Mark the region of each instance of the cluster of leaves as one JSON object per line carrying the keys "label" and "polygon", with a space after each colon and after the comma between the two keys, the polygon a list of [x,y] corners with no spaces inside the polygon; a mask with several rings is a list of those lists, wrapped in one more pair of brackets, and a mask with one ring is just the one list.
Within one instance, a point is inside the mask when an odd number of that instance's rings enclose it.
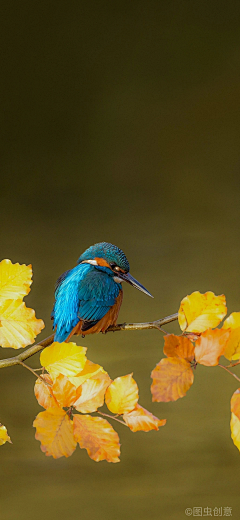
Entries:
{"label": "cluster of leaves", "polygon": [[[43,320],[35,318],[35,310],[26,307],[25,303],[23,299],[30,291],[30,287],[32,283],[32,266],[20,265],[19,263],[13,264],[10,260],[6,259],[0,262],[0,345],[4,348],[11,348],[18,349],[32,344],[37,336],[45,326]],[[0,445],[11,441],[5,426],[0,424]]]}
{"label": "cluster of leaves", "polygon": [[[54,342],[42,352],[40,357],[41,375],[23,363],[37,378],[34,390],[38,402],[45,410],[39,413],[34,422],[36,437],[41,443],[41,449],[47,455],[56,458],[71,455],[78,444],[87,450],[89,457],[96,461],[105,460],[112,462],[119,462],[120,447],[118,434],[104,417],[110,418],[127,426],[132,432],[157,430],[166,423],[165,419],[161,420],[138,404],[138,386],[131,374],[119,377],[112,381],[103,367],[88,360],[86,356],[86,348],[78,346],[74,343],[60,343]],[[229,372],[240,382],[240,378],[230,371],[235,365],[240,364],[240,312],[233,312],[224,322],[221,328],[216,328],[227,314],[225,295],[215,296],[211,291],[204,294],[195,292],[182,300],[178,314],[179,324],[182,331],[181,335],[166,334],[164,338],[164,353],[166,357],[161,360],[152,372],[152,381],[151,389],[153,401],[160,402],[174,401],[186,395],[194,380],[194,369],[200,364],[207,366],[220,366]],[[43,320],[36,318],[34,310],[27,308],[22,300],[30,291],[32,272],[31,266],[13,264],[8,260],[3,260],[0,264],[0,346],[18,349],[31,345],[44,326]],[[234,444],[240,449],[240,388],[235,391],[231,399],[231,431]],[[0,445],[11,441],[5,426],[0,423]],[[220,365],[219,360],[222,355],[231,363],[227,366]],[[110,414],[99,410],[105,403]]]}
{"label": "cluster of leaves", "polygon": [[[59,343],[55,342],[41,353],[40,361],[46,372],[35,383],[35,394],[38,401],[46,410],[39,413],[34,422],[36,429],[36,437],[41,443],[41,449],[47,455],[56,458],[63,456],[69,457],[76,448],[77,443],[87,450],[89,457],[96,461],[105,460],[109,462],[118,462],[120,453],[119,435],[105,418],[89,415],[94,412],[119,420],[125,424],[134,432],[141,430],[146,432],[152,430],[158,430],[166,421],[160,420],[138,404],[138,386],[131,374],[116,378],[113,382],[101,366],[93,363],[86,358],[86,348],[78,346],[74,343]],[[104,400],[112,416],[98,411],[104,404]]]}
{"label": "cluster of leaves", "polygon": [[[182,335],[167,334],[164,338],[164,353],[167,357],[162,359],[152,372],[151,376],[153,380],[151,387],[153,401],[162,402],[174,401],[186,395],[194,380],[193,369],[196,369],[198,363],[210,367],[220,365],[219,360],[222,355],[231,362],[229,369],[240,363],[235,361],[240,359],[240,312],[233,312],[223,323],[222,328],[216,328],[227,314],[226,300],[224,295],[216,296],[211,291],[204,294],[194,292],[182,300],[178,315],[179,324],[182,331]],[[231,401],[231,433],[234,444],[240,449],[240,388],[233,395]],[[233,374],[236,379],[240,379]]]}
{"label": "cluster of leaves", "polygon": [[[157,430],[166,423],[166,420],[160,420],[148,411],[138,404],[138,387],[131,374],[117,378],[113,381],[100,365],[92,363],[86,356],[86,348],[78,346],[74,343],[60,343],[54,342],[41,353],[40,360],[43,370],[40,376],[31,369],[37,378],[35,385],[35,394],[39,403],[46,410],[38,414],[34,422],[36,429],[36,437],[41,443],[41,449],[47,455],[56,458],[63,456],[69,457],[75,449],[77,444],[86,449],[90,457],[95,461],[106,460],[110,462],[119,462],[120,446],[118,434],[107,420],[101,417],[89,415],[95,412],[121,422],[135,432],[140,430],[144,431]],[[43,321],[36,319],[34,310],[26,308],[23,297],[29,293],[32,280],[32,271],[31,266],[13,264],[8,260],[3,260],[0,264],[0,344],[4,347],[10,347],[16,349],[32,344],[36,336],[44,326]],[[11,441],[5,426],[0,424],[0,445]],[[98,410],[105,404],[113,415],[105,414]]]}

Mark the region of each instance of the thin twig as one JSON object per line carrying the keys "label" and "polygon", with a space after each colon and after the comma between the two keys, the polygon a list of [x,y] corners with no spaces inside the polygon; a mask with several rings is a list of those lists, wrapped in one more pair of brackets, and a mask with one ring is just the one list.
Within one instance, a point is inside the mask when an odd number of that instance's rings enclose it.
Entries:
{"label": "thin twig", "polygon": [[240,361],[237,362],[233,364],[232,362],[230,365],[227,365],[228,368],[234,367],[240,364]]}
{"label": "thin twig", "polygon": [[97,413],[103,416],[107,417],[111,419],[113,419],[126,426],[127,426],[127,424],[116,417],[102,412],[101,413],[98,409]]}
{"label": "thin twig", "polygon": [[226,366],[219,364],[218,366],[224,369],[230,374],[237,380],[240,382],[240,378],[233,373],[229,370],[228,369]]}
{"label": "thin twig", "polygon": [[[125,323],[114,326],[109,327],[105,332],[113,332],[123,330],[137,330],[156,329],[162,332],[161,326],[169,323],[174,321],[178,319],[178,313],[169,316],[152,322],[140,323]],[[32,346],[17,356],[10,358],[0,360],[0,368],[8,367],[21,364],[25,360],[39,352],[51,344],[54,340],[54,334],[44,340]]]}
{"label": "thin twig", "polygon": [[17,364],[19,364],[30,371],[37,379],[41,379],[41,380],[45,385],[49,387],[50,386],[51,388],[51,386],[42,376],[42,375],[36,373],[36,370],[40,370],[38,369],[35,370],[33,369],[21,361],[19,361],[19,363]]}
{"label": "thin twig", "polygon": [[41,378],[41,376],[36,373],[35,370],[30,367],[21,361],[19,361],[19,364],[30,371],[36,378]]}

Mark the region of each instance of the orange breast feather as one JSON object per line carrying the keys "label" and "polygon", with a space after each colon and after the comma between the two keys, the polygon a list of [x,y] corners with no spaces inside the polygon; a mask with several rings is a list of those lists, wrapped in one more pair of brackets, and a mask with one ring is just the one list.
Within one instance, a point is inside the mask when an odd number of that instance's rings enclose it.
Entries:
{"label": "orange breast feather", "polygon": [[91,328],[85,331],[82,331],[82,325],[84,321],[80,320],[71,332],[65,341],[68,342],[73,335],[84,335],[101,332],[105,332],[109,327],[116,324],[123,298],[123,292],[121,289],[116,299],[115,303],[101,320]]}

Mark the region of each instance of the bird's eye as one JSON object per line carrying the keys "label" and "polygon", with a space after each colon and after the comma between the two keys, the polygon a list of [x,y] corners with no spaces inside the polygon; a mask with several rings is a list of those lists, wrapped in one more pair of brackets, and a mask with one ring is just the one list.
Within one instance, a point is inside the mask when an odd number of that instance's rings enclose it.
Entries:
{"label": "bird's eye", "polygon": [[121,270],[120,269],[117,265],[117,264],[113,262],[109,264],[112,270],[117,272]]}

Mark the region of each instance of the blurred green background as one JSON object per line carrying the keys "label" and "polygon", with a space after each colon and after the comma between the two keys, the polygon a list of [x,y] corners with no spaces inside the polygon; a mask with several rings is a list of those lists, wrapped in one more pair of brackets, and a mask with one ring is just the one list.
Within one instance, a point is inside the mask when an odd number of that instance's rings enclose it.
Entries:
{"label": "blurred green background", "polygon": [[[10,1],[1,7],[1,47],[2,53],[0,94],[1,112],[0,138],[1,182],[1,257],[33,265],[34,283],[26,301],[46,323],[41,339],[51,334],[51,314],[55,281],[62,272],[72,267],[85,248],[98,241],[108,241],[121,247],[129,259],[132,274],[154,294],[154,300],[125,285],[120,321],[149,321],[177,312],[181,298],[195,290],[226,294],[229,312],[240,309],[239,279],[240,233],[240,38],[239,24],[240,2],[231,0],[159,1],[48,2]],[[150,372],[162,356],[163,340],[159,332],[151,330],[142,332],[124,332],[77,339],[78,344],[87,346],[90,359],[103,365],[112,378],[132,372],[140,388],[140,403],[161,418],[167,418],[167,425],[158,432],[133,434],[116,422],[122,445],[121,464],[95,463],[88,458],[86,451],[77,449],[72,457],[55,461],[42,455],[31,423],[40,409],[33,395],[34,376],[18,366],[1,370],[1,396],[0,419],[7,426],[13,442],[1,448],[0,518],[6,520],[75,518],[88,519],[184,519],[186,507],[232,507],[232,518],[239,518],[240,455],[230,439],[230,397],[238,385],[233,378],[218,368],[197,367],[195,382],[185,398],[173,403],[151,403]],[[15,355],[10,349],[1,351],[1,357]],[[29,364],[36,367],[39,363],[37,355]],[[169,331],[179,330],[175,324],[167,326]]]}

